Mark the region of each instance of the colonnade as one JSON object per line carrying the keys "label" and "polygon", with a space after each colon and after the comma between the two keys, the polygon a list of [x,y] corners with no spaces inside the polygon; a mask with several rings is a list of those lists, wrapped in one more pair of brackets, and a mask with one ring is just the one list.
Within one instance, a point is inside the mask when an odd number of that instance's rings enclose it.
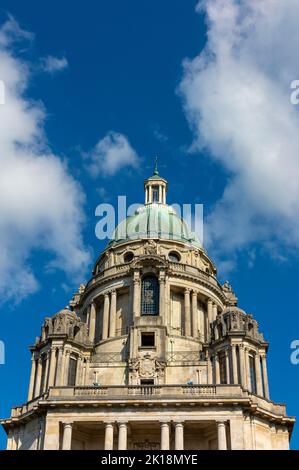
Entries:
{"label": "colonnade", "polygon": [[[266,359],[266,355],[264,352],[254,351],[242,344],[233,344],[217,351],[212,356],[213,368],[211,368],[211,363],[208,359],[208,383],[213,383],[218,384],[222,383],[231,384],[241,384],[244,388],[253,392],[255,387],[257,395],[263,396],[269,400],[269,391]],[[220,360],[224,361],[223,368],[225,372],[225,377],[221,377],[220,370],[221,365]],[[254,361],[254,371],[250,371],[250,357],[252,357]],[[256,384],[252,384],[252,377],[254,378]]]}
{"label": "colonnade", "polygon": [[[185,336],[189,336],[197,338],[199,336],[209,342],[210,336],[210,326],[212,322],[216,319],[217,315],[217,305],[212,299],[208,299],[206,305],[206,309],[200,310],[198,303],[198,291],[187,288],[184,291],[184,332]],[[204,319],[202,326],[199,321],[199,317],[200,311]]]}
{"label": "colonnade", "polygon": [[84,377],[85,373],[86,364],[83,357],[75,353],[71,349],[66,349],[62,346],[53,346],[46,351],[38,356],[34,352],[32,355],[32,362],[29,386],[28,401],[44,393],[50,386],[63,386],[68,385],[69,362],[72,355],[76,362],[76,380],[75,385],[80,385],[79,381]]}
{"label": "colonnade", "polygon": [[[112,420],[104,423],[105,428],[104,441],[104,450],[113,450],[114,446],[114,436],[115,428],[118,427],[117,450],[127,450],[128,440],[128,421],[120,421],[115,424]],[[168,421],[160,421],[160,450],[169,450],[170,448],[172,423]],[[185,421],[173,421],[174,431],[174,446],[175,450],[184,450],[184,429]],[[218,450],[226,450],[227,448],[226,421],[216,421],[218,445]],[[62,450],[71,450],[73,422],[66,422],[62,424],[63,431],[62,442]]]}
{"label": "colonnade", "polygon": [[[116,335],[116,324],[117,302],[117,291],[118,290],[114,289],[104,294],[103,310],[102,333],[102,339],[105,340],[109,338],[114,338]],[[96,332],[97,310],[96,303],[92,302],[89,307],[87,321],[89,328],[89,337],[90,341],[94,342]]]}

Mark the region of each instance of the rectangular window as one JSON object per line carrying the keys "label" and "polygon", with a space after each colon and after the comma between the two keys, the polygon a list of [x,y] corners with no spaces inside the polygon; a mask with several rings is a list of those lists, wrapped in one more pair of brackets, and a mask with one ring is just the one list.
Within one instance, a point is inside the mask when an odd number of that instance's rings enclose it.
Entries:
{"label": "rectangular window", "polygon": [[255,394],[257,393],[256,384],[256,378],[255,363],[254,358],[253,356],[249,356],[249,360],[250,378],[251,392]]}
{"label": "rectangular window", "polygon": [[77,360],[74,358],[70,357],[69,361],[68,378],[68,386],[75,386],[76,382],[77,363]]}
{"label": "rectangular window", "polygon": [[141,347],[155,347],[155,333],[153,332],[142,332],[141,335]]}

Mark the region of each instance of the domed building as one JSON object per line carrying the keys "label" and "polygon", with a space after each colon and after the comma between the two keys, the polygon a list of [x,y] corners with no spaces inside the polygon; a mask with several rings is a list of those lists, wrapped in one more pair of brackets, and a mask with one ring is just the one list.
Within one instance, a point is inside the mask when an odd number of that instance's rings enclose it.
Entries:
{"label": "domed building", "polygon": [[228,282],[221,286],[216,277],[216,269],[200,242],[186,224],[166,202],[167,182],[156,170],[145,182],[145,204],[118,226],[111,241],[96,262],[91,278],[86,286],[81,285],[68,306],[44,321],[41,334],[31,348],[32,364],[27,403],[12,409],[11,417],[1,421],[8,436],[7,449],[121,449],[147,450],[260,449],[288,449],[295,418],[287,417],[285,405],[272,403],[269,395],[267,361],[268,344],[253,317],[238,307],[236,297]]}

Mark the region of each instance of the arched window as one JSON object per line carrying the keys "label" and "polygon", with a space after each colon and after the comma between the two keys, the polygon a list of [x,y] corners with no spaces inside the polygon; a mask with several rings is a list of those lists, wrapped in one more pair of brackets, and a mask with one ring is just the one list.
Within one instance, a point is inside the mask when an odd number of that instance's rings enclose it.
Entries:
{"label": "arched window", "polygon": [[147,275],[142,278],[141,307],[141,315],[159,315],[159,284],[157,278],[153,275]]}

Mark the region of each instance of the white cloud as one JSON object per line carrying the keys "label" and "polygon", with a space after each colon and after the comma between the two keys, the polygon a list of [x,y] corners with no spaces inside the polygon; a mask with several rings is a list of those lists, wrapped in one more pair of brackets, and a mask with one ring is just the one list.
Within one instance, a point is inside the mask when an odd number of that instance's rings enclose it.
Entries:
{"label": "white cloud", "polygon": [[52,154],[48,146],[43,126],[46,113],[41,104],[31,102],[24,96],[29,79],[29,70],[25,63],[16,57],[11,38],[28,39],[28,33],[24,33],[10,17],[0,30],[0,77],[5,85],[5,104],[0,106],[0,261],[0,298],[7,300],[11,299],[18,301],[35,291],[38,287],[38,283],[31,260],[32,255],[44,250],[50,258],[50,268],[64,270],[71,280],[77,280],[83,275],[90,260],[90,255],[82,240],[83,209],[84,195],[80,186],[71,176],[65,163],[58,157]]}
{"label": "white cloud", "polygon": [[204,148],[227,170],[228,178],[222,198],[218,201],[205,222],[205,233],[208,238],[208,246],[220,257],[230,257],[241,249],[248,248],[256,241],[279,252],[282,247],[299,250],[299,109],[290,104],[290,82],[299,77],[299,58],[297,47],[299,40],[299,4],[297,0],[204,0],[196,8],[206,11],[208,32],[206,48],[194,59],[184,61],[184,76],[179,89],[183,97],[185,111],[195,136],[194,148]]}
{"label": "white cloud", "polygon": [[41,60],[41,66],[44,71],[52,74],[63,70],[67,68],[68,66],[68,62],[67,60],[64,56],[60,58],[49,55]]}
{"label": "white cloud", "polygon": [[137,168],[139,165],[139,158],[136,152],[132,147],[126,136],[116,132],[110,131],[106,136],[99,141],[92,151],[84,155],[87,162],[87,168],[92,177],[96,177],[100,175],[107,176],[112,176],[125,167]]}

